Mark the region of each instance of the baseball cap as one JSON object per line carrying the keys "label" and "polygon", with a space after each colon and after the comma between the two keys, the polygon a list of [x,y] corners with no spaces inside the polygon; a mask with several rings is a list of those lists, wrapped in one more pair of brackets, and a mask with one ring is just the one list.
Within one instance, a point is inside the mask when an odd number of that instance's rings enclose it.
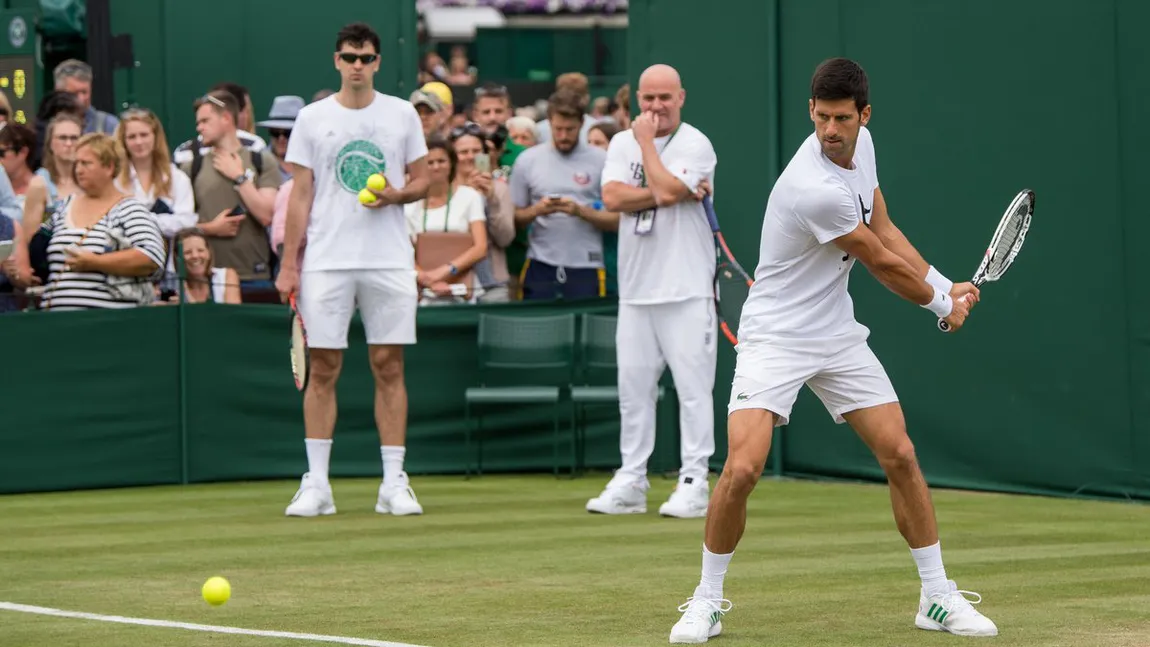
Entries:
{"label": "baseball cap", "polygon": [[437,112],[441,111],[443,107],[441,100],[434,94],[420,90],[415,90],[410,97],[410,101],[414,106],[424,105],[428,106],[432,111]]}
{"label": "baseball cap", "polygon": [[446,84],[437,81],[433,81],[427,83],[420,88],[421,91],[435,95],[440,101],[442,106],[449,106],[454,105],[452,91]]}

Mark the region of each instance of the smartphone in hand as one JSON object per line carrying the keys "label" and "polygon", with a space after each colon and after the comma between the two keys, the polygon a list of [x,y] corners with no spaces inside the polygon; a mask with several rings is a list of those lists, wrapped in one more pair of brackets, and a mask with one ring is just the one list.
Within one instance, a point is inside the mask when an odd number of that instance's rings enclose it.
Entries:
{"label": "smartphone in hand", "polygon": [[474,162],[476,170],[482,173],[489,173],[491,170],[491,163],[490,156],[485,153],[479,153],[474,157]]}

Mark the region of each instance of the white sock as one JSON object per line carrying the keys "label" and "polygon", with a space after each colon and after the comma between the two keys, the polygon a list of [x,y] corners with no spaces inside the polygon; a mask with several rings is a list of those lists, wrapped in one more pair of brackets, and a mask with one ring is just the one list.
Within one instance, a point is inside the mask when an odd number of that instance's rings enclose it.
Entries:
{"label": "white sock", "polygon": [[381,446],[381,455],[383,466],[384,485],[390,485],[395,484],[398,480],[403,472],[404,467],[405,447],[401,446]]}
{"label": "white sock", "polygon": [[321,439],[305,438],[305,443],[310,477],[322,483],[327,484],[329,480],[329,465],[330,455],[333,439]]}
{"label": "white sock", "polygon": [[699,586],[696,590],[695,596],[716,600],[723,598],[723,582],[729,564],[734,552],[726,554],[714,554],[704,544],[703,548],[702,569],[702,574]]}
{"label": "white sock", "polygon": [[941,554],[940,542],[933,545],[916,549],[912,548],[911,552],[917,566],[923,586],[928,597],[933,594],[946,592],[948,588],[947,578]]}

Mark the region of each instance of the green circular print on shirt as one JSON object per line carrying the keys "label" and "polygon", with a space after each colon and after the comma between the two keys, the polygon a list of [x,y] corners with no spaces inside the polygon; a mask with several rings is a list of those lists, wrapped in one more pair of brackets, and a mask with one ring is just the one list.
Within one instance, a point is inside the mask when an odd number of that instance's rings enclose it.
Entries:
{"label": "green circular print on shirt", "polygon": [[386,160],[382,151],[373,142],[362,140],[355,140],[342,147],[336,157],[336,174],[339,182],[343,189],[357,195],[366,185],[368,177],[375,173],[384,173],[386,169]]}

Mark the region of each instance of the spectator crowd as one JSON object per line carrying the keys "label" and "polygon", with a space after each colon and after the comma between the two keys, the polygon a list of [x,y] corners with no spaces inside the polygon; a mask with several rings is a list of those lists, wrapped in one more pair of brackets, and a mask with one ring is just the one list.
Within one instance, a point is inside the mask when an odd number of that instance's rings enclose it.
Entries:
{"label": "spectator crowd", "polygon": [[[169,150],[164,126],[152,111],[136,107],[116,116],[91,106],[92,67],[69,59],[54,69],[54,90],[42,99],[32,127],[15,122],[0,91],[0,310],[120,308],[177,303],[279,301],[274,285],[281,256],[293,168],[285,159],[294,121],[306,102],[302,96],[275,96],[266,119],[257,120],[249,92],[241,85],[223,81],[194,101],[196,137]],[[506,86],[481,82],[461,49],[446,63],[435,54],[424,56],[420,66],[421,87],[407,98],[419,113],[428,146],[429,191],[426,199],[405,206],[405,216],[415,255],[422,305],[505,302],[523,299],[594,298],[614,293],[617,216],[604,210],[599,187],[609,141],[630,126],[629,87],[592,102],[587,76],[574,72],[558,76],[554,93],[541,105],[514,106]],[[456,105],[452,86],[473,86],[471,105]],[[333,93],[323,89],[310,97],[313,103]]]}

